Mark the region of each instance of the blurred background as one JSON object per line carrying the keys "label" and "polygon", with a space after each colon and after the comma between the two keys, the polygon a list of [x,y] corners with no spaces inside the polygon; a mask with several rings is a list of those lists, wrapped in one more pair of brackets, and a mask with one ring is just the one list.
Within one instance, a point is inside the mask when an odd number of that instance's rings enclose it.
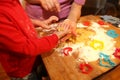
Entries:
{"label": "blurred background", "polygon": [[120,18],[120,0],[86,0],[86,2],[84,6],[83,7],[82,11],[82,15],[94,14],[95,15],[109,15]]}

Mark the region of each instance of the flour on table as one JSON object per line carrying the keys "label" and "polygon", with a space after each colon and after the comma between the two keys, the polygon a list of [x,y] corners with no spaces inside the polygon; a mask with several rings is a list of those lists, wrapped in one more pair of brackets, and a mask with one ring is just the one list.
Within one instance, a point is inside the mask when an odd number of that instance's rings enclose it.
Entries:
{"label": "flour on table", "polygon": [[[110,56],[111,57],[113,57],[112,53],[113,54],[115,50],[115,46],[116,42],[114,39],[114,38],[109,37],[106,33],[108,31],[103,28],[104,27],[110,27],[107,25],[102,25],[102,26],[95,22],[91,22],[91,26],[88,27],[83,25],[82,23],[78,23],[77,26],[77,28],[82,29],[86,28],[86,31],[90,31],[95,33],[96,34],[91,34],[88,36],[85,32],[85,35],[84,34],[84,30],[82,35],[82,31],[80,34],[80,31],[77,33],[81,35],[77,37],[74,43],[69,42],[67,43],[63,43],[61,47],[60,45],[60,47],[56,49],[59,53],[60,51],[60,55],[65,56],[61,51],[66,47],[72,47],[73,50],[72,51],[70,54],[71,55],[75,53],[76,51],[78,54],[77,58],[78,56],[78,58],[82,58],[89,62],[98,60],[99,58],[99,53],[101,52],[106,54]],[[84,38],[80,38],[83,36],[87,36]],[[90,45],[93,44],[93,46]],[[84,41],[81,41],[82,40]]]}

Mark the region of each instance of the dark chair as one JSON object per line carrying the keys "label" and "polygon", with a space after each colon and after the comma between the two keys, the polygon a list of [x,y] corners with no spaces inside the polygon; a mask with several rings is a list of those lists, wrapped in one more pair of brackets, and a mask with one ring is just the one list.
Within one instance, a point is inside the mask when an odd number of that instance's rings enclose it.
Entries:
{"label": "dark chair", "polygon": [[[112,3],[108,0],[86,0],[86,2],[84,6],[83,7],[82,11],[82,15],[90,14],[97,15],[108,15],[117,16],[117,9],[114,3]],[[114,0],[112,1],[116,1],[118,0]]]}

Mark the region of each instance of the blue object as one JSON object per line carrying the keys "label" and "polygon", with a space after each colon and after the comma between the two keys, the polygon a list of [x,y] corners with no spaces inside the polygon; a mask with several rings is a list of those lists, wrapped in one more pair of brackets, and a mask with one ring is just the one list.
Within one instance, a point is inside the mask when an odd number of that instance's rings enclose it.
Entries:
{"label": "blue object", "polygon": [[[116,64],[110,60],[110,59],[109,55],[107,55],[103,53],[100,52],[99,56],[100,58],[100,64],[99,62],[100,66],[101,66],[110,68],[115,66]],[[102,61],[107,62],[109,65],[106,64],[106,65],[101,62],[104,62]],[[103,59],[104,59],[105,60],[103,60]]]}
{"label": "blue object", "polygon": [[108,30],[107,33],[107,35],[113,38],[115,38],[119,36],[119,34],[117,34],[115,30]]}

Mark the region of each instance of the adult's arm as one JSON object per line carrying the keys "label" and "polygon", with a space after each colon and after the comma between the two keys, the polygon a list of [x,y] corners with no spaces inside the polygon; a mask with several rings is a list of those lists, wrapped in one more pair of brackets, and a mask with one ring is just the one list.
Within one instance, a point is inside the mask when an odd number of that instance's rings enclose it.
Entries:
{"label": "adult's arm", "polygon": [[[74,1],[72,4],[71,9],[69,13],[67,18],[71,20],[72,21],[76,22],[80,17],[81,16],[81,12],[83,4],[84,3],[86,2],[83,0],[83,2],[81,4]],[[78,1],[80,2],[80,0],[75,0]]]}
{"label": "adult's arm", "polygon": [[77,24],[76,24],[81,15],[81,11],[83,4],[84,6],[85,0],[74,0],[74,2],[72,4],[71,9],[68,15],[67,19],[64,20],[62,24],[63,26],[63,24],[69,26],[73,27],[72,28],[72,33],[67,35],[67,36],[62,39],[62,41],[64,41],[71,36],[71,34],[75,36],[77,35],[76,32],[76,30]]}

